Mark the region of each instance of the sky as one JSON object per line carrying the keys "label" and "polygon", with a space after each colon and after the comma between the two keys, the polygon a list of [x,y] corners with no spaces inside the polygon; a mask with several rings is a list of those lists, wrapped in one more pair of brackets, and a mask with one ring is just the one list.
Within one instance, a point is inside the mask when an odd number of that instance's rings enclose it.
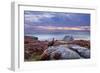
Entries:
{"label": "sky", "polygon": [[90,29],[90,14],[76,13],[59,12],[51,12],[37,11],[24,11],[24,29],[26,33],[37,32],[42,32],[40,31],[44,32],[47,31],[45,32],[62,31],[74,30],[83,31],[89,31]]}

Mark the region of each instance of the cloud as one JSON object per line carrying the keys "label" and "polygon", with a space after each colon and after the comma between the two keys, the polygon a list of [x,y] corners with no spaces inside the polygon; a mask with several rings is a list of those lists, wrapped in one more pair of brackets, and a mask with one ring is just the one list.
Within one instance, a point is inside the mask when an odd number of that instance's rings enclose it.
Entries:
{"label": "cloud", "polygon": [[[89,14],[77,13],[72,13],[58,12],[52,12],[38,11],[25,11],[24,14],[24,20],[25,26],[26,28],[29,24],[30,28],[32,26],[42,26],[40,25],[44,26],[48,26],[46,25],[51,26],[61,27],[65,27],[68,26],[66,27],[71,26],[71,27],[78,26],[90,26],[90,15]],[[85,27],[81,27],[81,29],[90,29],[86,27]],[[50,29],[52,29],[51,27]],[[61,29],[60,27],[59,29]]]}
{"label": "cloud", "polygon": [[90,26],[81,26],[78,28],[85,30],[90,30]]}
{"label": "cloud", "polygon": [[40,20],[44,19],[48,19],[54,17],[54,15],[47,13],[34,14],[30,13],[27,13],[24,15],[25,21],[30,22],[38,22],[36,23],[43,22]]}
{"label": "cloud", "polygon": [[34,26],[34,28],[44,30],[78,30],[83,31],[81,30],[86,31],[88,30],[89,32],[90,28],[89,26],[83,26],[71,27],[66,27],[68,26],[64,27],[60,27],[50,26]]}
{"label": "cloud", "polygon": [[67,18],[73,21],[80,21],[81,20],[79,15],[71,13],[67,14],[69,13],[65,14]]}

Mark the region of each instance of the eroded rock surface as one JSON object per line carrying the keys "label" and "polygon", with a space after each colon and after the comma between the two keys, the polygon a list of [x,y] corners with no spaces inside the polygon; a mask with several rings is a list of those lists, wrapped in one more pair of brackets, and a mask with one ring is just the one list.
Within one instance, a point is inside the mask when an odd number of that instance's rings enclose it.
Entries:
{"label": "eroded rock surface", "polygon": [[48,49],[45,50],[41,56],[41,60],[46,60],[59,59],[75,59],[86,58],[90,58],[90,49],[78,46],[79,45],[72,45],[65,47],[67,46],[61,45],[59,46],[53,47],[53,46],[48,48]]}

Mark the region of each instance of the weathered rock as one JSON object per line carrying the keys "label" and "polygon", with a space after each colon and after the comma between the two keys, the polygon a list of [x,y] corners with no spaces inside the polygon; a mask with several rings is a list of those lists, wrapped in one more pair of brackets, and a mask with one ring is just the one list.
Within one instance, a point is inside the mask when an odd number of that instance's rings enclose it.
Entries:
{"label": "weathered rock", "polygon": [[90,58],[90,49],[83,47],[78,46],[80,45],[69,45],[69,48],[72,50],[77,52],[81,57],[86,58]]}
{"label": "weathered rock", "polygon": [[58,46],[56,47],[50,47],[44,51],[45,52],[41,55],[41,59],[46,60],[47,60],[49,59],[44,57],[47,56],[48,56],[50,60],[55,59],[79,59],[80,57],[80,55],[73,51],[68,48],[67,48],[63,46]]}
{"label": "weathered rock", "polygon": [[[59,46],[59,47],[57,47],[58,49],[55,51],[51,53],[51,59],[56,59],[57,58],[57,59],[79,59],[81,57],[75,52],[69,49],[70,49],[63,46]],[[57,58],[59,56],[59,58]],[[56,57],[56,58],[55,57]]]}
{"label": "weathered rock", "polygon": [[85,50],[79,54],[85,58],[90,58],[90,50],[86,49],[88,50]]}
{"label": "weathered rock", "polygon": [[66,36],[62,39],[65,41],[73,41],[75,39],[71,36]]}

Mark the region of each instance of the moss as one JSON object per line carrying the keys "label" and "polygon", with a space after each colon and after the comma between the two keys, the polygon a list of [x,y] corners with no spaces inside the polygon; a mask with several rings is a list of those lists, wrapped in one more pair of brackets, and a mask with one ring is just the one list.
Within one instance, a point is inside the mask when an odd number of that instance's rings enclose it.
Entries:
{"label": "moss", "polygon": [[38,53],[33,53],[31,59],[32,61],[36,61],[40,60],[40,56],[41,54],[37,52]]}

